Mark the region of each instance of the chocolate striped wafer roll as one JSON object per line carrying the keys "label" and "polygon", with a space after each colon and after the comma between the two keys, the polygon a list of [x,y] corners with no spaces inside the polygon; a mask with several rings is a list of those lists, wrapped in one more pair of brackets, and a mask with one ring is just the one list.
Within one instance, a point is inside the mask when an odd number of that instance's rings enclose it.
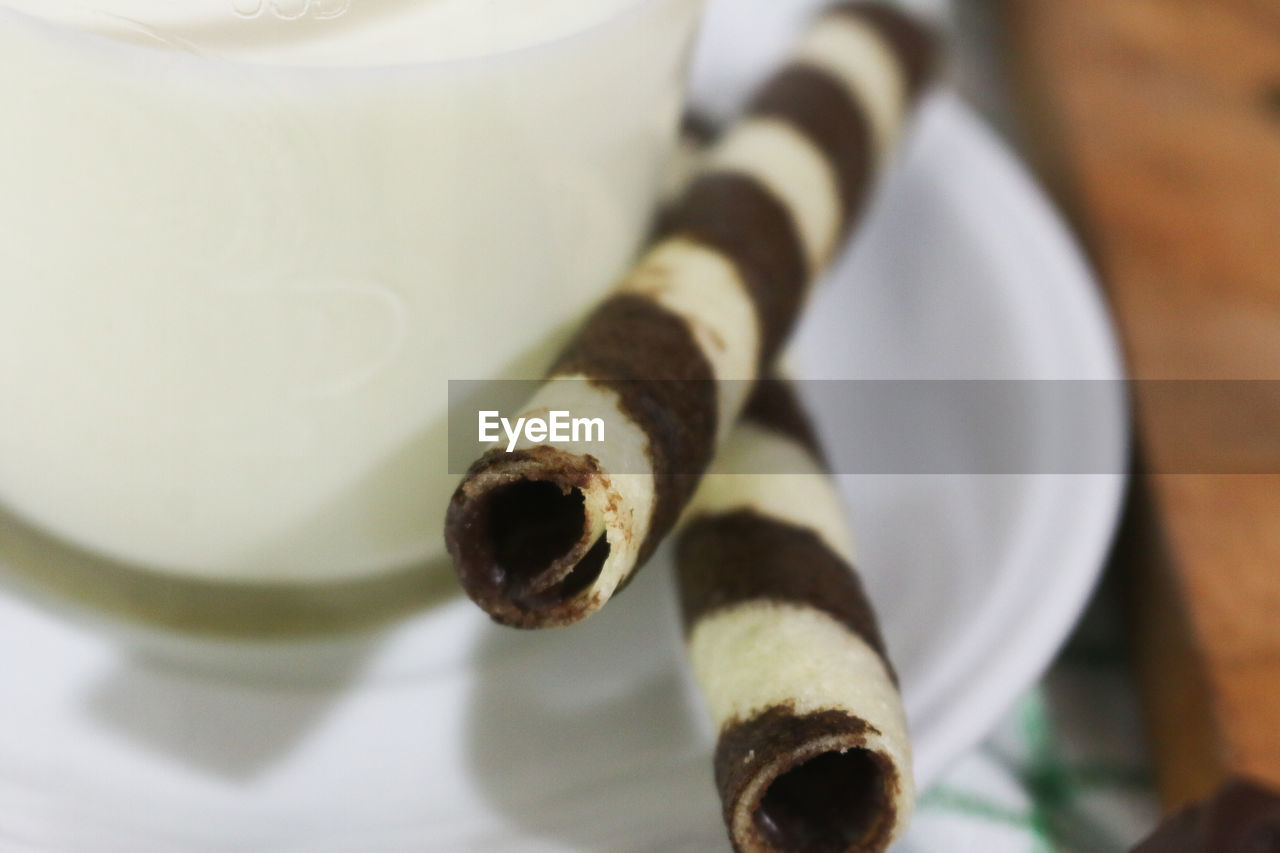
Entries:
{"label": "chocolate striped wafer roll", "polygon": [[882,851],[901,833],[913,808],[914,790],[904,711],[872,608],[853,569],[852,545],[841,504],[806,419],[788,385],[773,379],[760,382],[743,416],[694,497],[677,538],[677,573],[690,662],[719,733],[713,765],[731,841],[738,851]]}
{"label": "chocolate striped wafer roll", "polygon": [[452,499],[445,523],[446,542],[465,591],[498,621],[523,628],[570,624],[595,611],[629,580],[674,525],[720,443],[736,419],[762,365],[770,363],[793,327],[814,278],[822,271],[853,222],[922,89],[933,55],[931,36],[920,26],[887,5],[842,2],[816,19],[790,62],[759,91],[744,117],[717,142],[667,217],[659,239],[606,301],[591,314],[558,359],[521,417],[544,417],[553,410],[608,423],[607,442],[529,442],[491,449],[472,465]]}

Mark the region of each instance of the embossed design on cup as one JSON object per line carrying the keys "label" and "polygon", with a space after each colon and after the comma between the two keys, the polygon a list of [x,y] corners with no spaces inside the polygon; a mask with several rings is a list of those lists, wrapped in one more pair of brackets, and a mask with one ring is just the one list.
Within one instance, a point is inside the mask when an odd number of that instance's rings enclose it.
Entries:
{"label": "embossed design on cup", "polygon": [[209,418],[209,445],[230,458],[303,457],[316,451],[315,404],[330,404],[368,388],[394,367],[405,353],[411,329],[410,315],[403,295],[387,281],[374,277],[346,277],[301,271],[276,278],[209,284],[214,303],[208,315],[210,347],[234,342],[235,353],[226,352],[218,363],[257,366],[240,384],[241,393],[256,404],[220,408]]}
{"label": "embossed design on cup", "polygon": [[351,0],[232,0],[232,11],[238,18],[255,19],[269,16],[280,20],[289,21],[306,18],[319,21],[332,20],[340,17],[349,11]]}
{"label": "embossed design on cup", "polygon": [[341,364],[328,366],[314,376],[299,380],[286,390],[287,396],[295,399],[334,398],[348,395],[373,382],[396,362],[406,343],[410,326],[405,300],[397,290],[381,280],[298,275],[281,285],[307,324],[305,345],[319,352],[327,349],[344,324],[349,325],[353,308],[364,315],[364,330],[358,352],[347,353]]}

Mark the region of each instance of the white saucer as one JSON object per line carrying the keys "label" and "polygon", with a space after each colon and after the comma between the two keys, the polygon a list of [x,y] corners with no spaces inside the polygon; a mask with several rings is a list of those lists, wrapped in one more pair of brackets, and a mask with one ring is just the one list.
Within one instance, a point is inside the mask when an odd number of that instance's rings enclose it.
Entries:
{"label": "white saucer", "polygon": [[[253,851],[395,853],[468,850],[727,850],[709,765],[713,737],[685,671],[668,567],[661,557],[605,611],[579,627],[531,634],[496,628],[467,601],[453,600],[383,632],[352,638],[290,643],[220,642],[111,629],[20,591],[0,564],[0,850],[70,853]],[[931,101],[899,171],[888,181],[857,248],[826,284],[800,335],[794,358],[800,376],[829,378],[1119,378],[1115,344],[1094,283],[1062,226],[1015,161],[960,102],[942,95]],[[925,784],[981,736],[1045,667],[1071,626],[1098,575],[1119,508],[1122,475],[843,477],[860,545],[860,562],[901,675],[915,738],[918,779]],[[839,441],[840,425],[819,406],[820,427],[828,442]],[[1122,453],[1126,430],[1117,422],[1114,440]],[[937,428],[964,433],[965,423],[943,422]]]}
{"label": "white saucer", "polygon": [[[1065,228],[1017,163],[967,107],[949,95],[930,102],[900,172],[892,176],[860,242],[819,294],[801,329],[795,352],[799,375],[819,379],[958,379],[1115,380],[1123,377],[1118,348],[1097,286]],[[840,478],[860,546],[858,559],[903,680],[916,754],[917,778],[927,785],[951,759],[980,739],[1047,666],[1075,622],[1103,566],[1124,493],[1128,427],[1120,382],[1098,385],[1116,399],[1096,412],[1099,459],[1115,460],[1111,474],[1047,474],[847,475]],[[958,446],[981,445],[980,423],[951,420],[935,424]],[[841,417],[820,399],[809,400],[829,446],[841,440]]]}

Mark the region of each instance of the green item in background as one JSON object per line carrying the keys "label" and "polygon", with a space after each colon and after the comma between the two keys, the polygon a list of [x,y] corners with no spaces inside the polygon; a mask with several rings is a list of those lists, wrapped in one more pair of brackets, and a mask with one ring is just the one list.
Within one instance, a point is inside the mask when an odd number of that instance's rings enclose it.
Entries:
{"label": "green item in background", "polygon": [[1020,700],[990,737],[957,763],[922,796],[912,827],[902,845],[902,853],[1123,853],[1148,834],[1160,816],[1139,718],[1136,693],[1128,665],[1115,584],[1105,583],[1067,646],[1041,682]]}

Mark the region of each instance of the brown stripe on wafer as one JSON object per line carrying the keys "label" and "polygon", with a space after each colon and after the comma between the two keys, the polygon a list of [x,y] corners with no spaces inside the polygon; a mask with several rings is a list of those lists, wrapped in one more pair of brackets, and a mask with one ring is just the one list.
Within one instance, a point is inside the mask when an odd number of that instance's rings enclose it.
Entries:
{"label": "brown stripe on wafer", "polygon": [[687,322],[645,296],[625,293],[612,296],[591,315],[581,331],[557,359],[550,375],[583,375],[618,394],[621,411],[645,432],[655,483],[655,501],[651,525],[638,559],[643,563],[674,525],[712,457],[717,426],[717,388],[711,365],[698,345]]}
{"label": "brown stripe on wafer", "polygon": [[825,456],[811,422],[805,413],[792,383],[768,376],[758,381],[747,403],[742,415],[742,421],[757,424],[795,441],[808,450],[821,465],[826,468]]}
{"label": "brown stripe on wafer", "polygon": [[666,220],[667,237],[682,237],[703,244],[727,257],[735,266],[756,308],[756,315],[761,328],[760,364],[770,364],[796,321],[810,275],[798,229],[791,212],[757,180],[747,175],[730,172],[711,172],[695,180]]}
{"label": "brown stripe on wafer", "polygon": [[669,231],[668,217],[673,203],[683,195],[689,184],[698,173],[705,153],[723,129],[707,115],[694,111],[687,111],[682,117],[679,140],[668,162],[660,197],[660,203],[654,215],[648,242],[653,242],[661,235]]}
{"label": "brown stripe on wafer", "polygon": [[[748,720],[728,723],[720,732],[714,758],[715,779],[724,807],[727,826],[742,826],[740,811],[752,816],[744,831],[748,838],[733,837],[735,850],[752,849],[823,851],[882,851],[891,839],[898,820],[895,802],[903,783],[896,767],[884,754],[867,748],[867,735],[880,734],[865,721],[838,709],[798,715],[792,706],[775,706]],[[813,755],[815,743],[825,748]]]}
{"label": "brown stripe on wafer", "polygon": [[691,632],[701,620],[714,611],[750,601],[768,601],[804,605],[831,615],[874,649],[892,674],[879,626],[861,583],[854,570],[813,531],[748,510],[693,518],[681,534],[677,552],[679,591],[686,632]]}
{"label": "brown stripe on wafer", "polygon": [[855,18],[870,25],[891,45],[894,54],[901,63],[909,97],[917,98],[935,72],[938,56],[936,38],[916,20],[890,4],[861,0],[834,4],[826,14]]}
{"label": "brown stripe on wafer", "polygon": [[748,107],[749,114],[757,117],[783,119],[800,129],[822,153],[837,177],[842,208],[841,222],[846,229],[855,216],[866,196],[871,177],[874,156],[872,131],[866,115],[852,99],[846,86],[824,71],[803,63],[795,63],[785,68],[762,89]]}
{"label": "brown stripe on wafer", "polygon": [[688,110],[682,115],[680,127],[681,142],[686,142],[706,148],[719,134],[720,128],[718,123],[706,114],[695,110]]}

